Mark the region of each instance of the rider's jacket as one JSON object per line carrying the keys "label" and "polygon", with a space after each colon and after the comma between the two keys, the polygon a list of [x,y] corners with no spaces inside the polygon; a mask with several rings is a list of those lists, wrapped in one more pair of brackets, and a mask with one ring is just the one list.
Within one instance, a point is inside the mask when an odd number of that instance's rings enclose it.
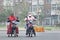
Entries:
{"label": "rider's jacket", "polygon": [[12,21],[16,20],[18,19],[14,16],[9,16],[9,20]]}

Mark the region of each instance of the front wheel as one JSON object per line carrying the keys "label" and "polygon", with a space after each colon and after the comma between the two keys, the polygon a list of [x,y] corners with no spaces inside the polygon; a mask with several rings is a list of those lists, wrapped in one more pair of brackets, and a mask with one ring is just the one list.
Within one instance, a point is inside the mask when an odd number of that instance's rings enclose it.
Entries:
{"label": "front wheel", "polygon": [[31,33],[31,38],[33,33],[33,31],[32,33],[32,29],[30,35]]}
{"label": "front wheel", "polygon": [[32,33],[32,29],[29,33],[29,37],[32,37],[33,31]]}
{"label": "front wheel", "polygon": [[18,37],[18,33],[17,35],[16,30],[14,30],[14,37]]}

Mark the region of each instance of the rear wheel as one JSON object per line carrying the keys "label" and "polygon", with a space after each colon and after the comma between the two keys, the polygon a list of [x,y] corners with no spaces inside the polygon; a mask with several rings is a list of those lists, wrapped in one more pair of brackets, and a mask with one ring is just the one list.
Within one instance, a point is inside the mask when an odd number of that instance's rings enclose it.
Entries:
{"label": "rear wheel", "polygon": [[16,37],[16,30],[14,30],[14,37]]}
{"label": "rear wheel", "polygon": [[33,37],[32,36],[33,33],[31,29],[29,32],[29,37]]}
{"label": "rear wheel", "polygon": [[8,34],[8,37],[10,37],[10,34]]}

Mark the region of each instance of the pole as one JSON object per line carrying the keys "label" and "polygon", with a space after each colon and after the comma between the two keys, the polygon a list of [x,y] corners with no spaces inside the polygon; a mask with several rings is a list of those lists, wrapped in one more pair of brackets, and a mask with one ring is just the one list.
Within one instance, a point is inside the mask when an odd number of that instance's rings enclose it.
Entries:
{"label": "pole", "polygon": [[37,0],[37,10],[38,22],[38,26],[39,24],[39,0]]}
{"label": "pole", "polygon": [[32,11],[32,0],[31,1],[31,13]]}

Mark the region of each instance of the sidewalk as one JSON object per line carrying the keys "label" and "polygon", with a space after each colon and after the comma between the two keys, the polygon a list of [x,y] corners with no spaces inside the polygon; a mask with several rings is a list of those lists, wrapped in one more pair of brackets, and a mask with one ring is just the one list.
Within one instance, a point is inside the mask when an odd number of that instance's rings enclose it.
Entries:
{"label": "sidewalk", "polygon": [[[51,30],[45,30],[45,32],[60,32],[59,28],[58,30],[53,30],[55,29]],[[7,30],[6,26],[5,28],[0,28],[0,30]],[[27,30],[24,28],[20,28],[19,26],[19,30]]]}

